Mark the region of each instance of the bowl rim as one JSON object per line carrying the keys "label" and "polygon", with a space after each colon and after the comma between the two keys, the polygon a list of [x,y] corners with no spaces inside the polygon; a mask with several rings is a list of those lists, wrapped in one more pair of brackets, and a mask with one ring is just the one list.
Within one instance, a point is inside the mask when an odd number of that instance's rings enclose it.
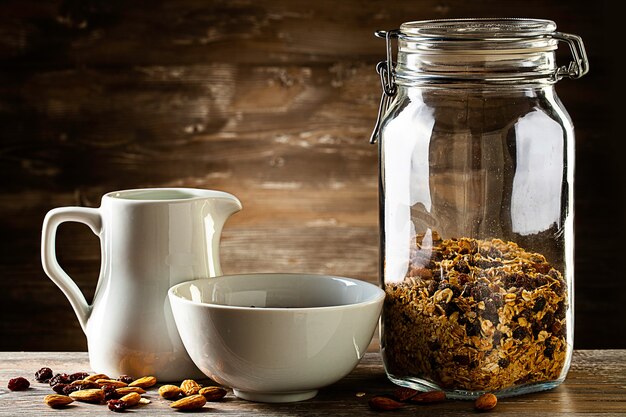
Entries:
{"label": "bowl rim", "polygon": [[[261,312],[287,312],[291,313],[315,311],[325,311],[361,308],[368,305],[382,303],[386,294],[384,290],[378,286],[369,282],[357,279],[333,275],[306,273],[277,273],[266,272],[262,273],[227,274],[216,277],[194,279],[179,283],[171,287],[168,291],[168,296],[170,300],[174,299],[182,303],[202,307],[227,310],[246,311],[253,311],[257,313],[262,314]],[[270,276],[304,276],[316,278],[327,278],[348,281],[361,285],[370,286],[376,290],[376,294],[369,299],[359,302],[344,304],[327,306],[311,307],[261,307],[263,308],[240,306],[234,306],[205,302],[199,302],[187,299],[175,293],[178,288],[192,283],[198,281],[205,281],[217,279],[227,279],[231,277],[254,276]]]}

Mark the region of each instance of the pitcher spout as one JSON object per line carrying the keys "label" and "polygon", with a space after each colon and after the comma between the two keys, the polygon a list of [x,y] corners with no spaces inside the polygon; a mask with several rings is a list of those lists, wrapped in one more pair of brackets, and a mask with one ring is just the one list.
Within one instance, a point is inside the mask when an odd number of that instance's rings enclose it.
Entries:
{"label": "pitcher spout", "polygon": [[223,216],[225,221],[233,214],[239,212],[243,208],[242,204],[238,198],[231,194],[227,193],[220,193],[220,196],[216,198],[216,206],[219,214]]}

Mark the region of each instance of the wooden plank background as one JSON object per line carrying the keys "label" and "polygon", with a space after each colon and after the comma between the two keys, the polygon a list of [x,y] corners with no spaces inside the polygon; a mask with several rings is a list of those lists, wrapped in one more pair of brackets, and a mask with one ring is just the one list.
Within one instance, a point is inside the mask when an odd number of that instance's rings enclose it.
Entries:
{"label": "wooden plank background", "polygon": [[[626,348],[626,282],[623,271],[622,236],[626,235],[624,208],[624,179],[612,95],[617,84],[615,51],[606,30],[613,22],[607,6],[583,1],[431,1],[290,0],[230,1],[186,0],[171,1],[71,0],[59,1],[7,0],[0,3],[0,226],[0,350],[85,350],[86,342],[67,300],[42,272],[39,259],[41,222],[48,209],[68,205],[99,206],[99,195],[115,189],[156,186],[186,186],[226,190],[240,197],[245,209],[230,220],[223,234],[222,262],[225,273],[260,271],[301,271],[345,275],[377,282],[377,150],[367,143],[376,114],[381,87],[373,66],[384,57],[384,43],[371,35],[375,29],[393,29],[406,20],[460,17],[536,17],[556,20],[560,30],[584,37],[592,70],[583,80],[559,82],[558,91],[577,127],[576,215],[576,348]],[[85,226],[62,225],[58,251],[61,263],[91,298],[99,265],[98,241]]]}

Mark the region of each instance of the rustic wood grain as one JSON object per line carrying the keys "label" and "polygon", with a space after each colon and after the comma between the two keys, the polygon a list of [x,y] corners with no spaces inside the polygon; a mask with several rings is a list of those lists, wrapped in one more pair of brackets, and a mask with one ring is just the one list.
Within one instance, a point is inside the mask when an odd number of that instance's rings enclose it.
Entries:
{"label": "rustic wood grain", "polygon": [[[230,220],[223,234],[223,269],[230,273],[258,271],[303,271],[347,275],[375,282],[377,273],[377,150],[366,143],[378,108],[380,85],[373,66],[384,56],[383,42],[371,36],[374,30],[394,28],[406,20],[476,16],[524,16],[554,19],[562,31],[580,34],[586,42],[592,71],[581,80],[560,82],[557,89],[577,128],[576,203],[576,347],[626,347],[626,333],[616,331],[626,319],[626,287],[621,264],[621,236],[626,235],[626,218],[623,214],[625,184],[619,149],[620,133],[610,125],[618,120],[609,98],[618,84],[611,44],[603,28],[611,26],[615,15],[602,3],[530,0],[469,2],[428,0],[417,2],[266,0],[253,1],[183,0],[177,1],[9,0],[0,3],[0,216],[0,350],[85,350],[85,341],[67,301],[42,272],[39,259],[40,226],[47,210],[65,205],[98,206],[101,194],[116,189],[155,186],[186,186],[227,190],[241,198],[245,209]],[[62,264],[90,298],[98,275],[99,252],[97,239],[83,226],[65,225],[60,228],[58,252]],[[568,60],[565,48],[558,59]]]}
{"label": "rustic wood grain", "polygon": [[[517,397],[500,399],[493,413],[510,416],[622,416],[626,414],[626,350],[584,350],[574,352],[572,366],[565,382],[554,390]],[[325,388],[312,400],[288,404],[265,404],[249,402],[237,399],[230,391],[224,402],[208,403],[202,411],[213,414],[268,416],[346,416],[379,415],[369,409],[367,402],[372,396],[391,394],[396,387],[386,379],[379,353],[367,353],[355,370],[344,379],[333,385]],[[32,376],[36,370],[45,365],[56,371],[75,372],[89,370],[87,355],[81,352],[0,352],[0,416],[37,416],[67,415],[110,416],[111,412],[105,406],[80,403],[75,403],[63,411],[50,409],[43,402],[43,397],[52,392],[49,386],[35,382]],[[393,416],[458,416],[475,414],[471,401],[448,401],[439,404],[425,405],[411,405],[393,412]],[[145,396],[151,400],[151,404],[131,409],[132,415],[173,415],[167,401],[160,398],[153,387]],[[7,380],[20,374],[31,380],[31,389],[21,392],[11,392],[6,389]],[[212,384],[207,379],[204,384]]]}

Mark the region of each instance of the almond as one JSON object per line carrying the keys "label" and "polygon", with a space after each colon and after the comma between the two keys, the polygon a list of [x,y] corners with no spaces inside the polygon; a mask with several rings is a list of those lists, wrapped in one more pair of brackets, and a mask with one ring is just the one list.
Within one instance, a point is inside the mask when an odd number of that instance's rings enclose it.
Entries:
{"label": "almond", "polygon": [[80,390],[72,392],[69,396],[73,399],[79,401],[96,403],[100,403],[104,400],[105,394],[103,390],[99,389],[83,389],[85,390]]}
{"label": "almond", "polygon": [[207,401],[217,401],[225,397],[227,393],[226,389],[216,386],[211,386],[209,387],[205,387],[200,389],[198,393],[204,396]]}
{"label": "almond", "polygon": [[170,407],[180,410],[193,410],[201,408],[205,405],[207,401],[203,395],[195,394],[197,395],[192,395],[181,399],[171,403]]}
{"label": "almond", "polygon": [[128,385],[128,386],[135,387],[148,388],[156,384],[157,382],[156,378],[152,376],[145,376],[134,381],[129,384]]}
{"label": "almond", "polygon": [[100,385],[95,382],[91,381],[83,380],[77,380],[72,382],[67,386],[70,387],[79,387],[79,389],[99,389]]}
{"label": "almond", "polygon": [[134,392],[139,394],[143,394],[147,392],[143,389],[139,387],[122,387],[116,389],[116,394],[117,394],[121,396]]}
{"label": "almond", "polygon": [[98,374],[91,375],[83,379],[83,380],[88,381],[96,382],[98,379],[111,379],[105,374],[100,374],[102,373]]}
{"label": "almond", "polygon": [[53,408],[60,408],[65,406],[73,402],[74,400],[68,396],[64,395],[52,394],[44,397],[44,403]]}
{"label": "almond", "polygon": [[186,396],[197,395],[201,387],[200,386],[196,381],[190,379],[186,379],[188,380],[185,380],[181,383],[180,388],[184,393]]}
{"label": "almond", "polygon": [[497,397],[493,394],[487,393],[482,395],[476,399],[474,405],[476,410],[481,411],[487,411],[492,409],[496,407],[497,401]]}
{"label": "almond", "polygon": [[121,401],[125,402],[127,407],[131,407],[139,403],[140,399],[141,399],[141,395],[138,393],[133,392],[125,395],[120,398],[120,402]]}
{"label": "almond", "polygon": [[389,411],[398,409],[404,406],[403,404],[390,398],[379,396],[370,399],[368,403],[371,408],[376,411]]}
{"label": "almond", "polygon": [[128,384],[124,382],[116,380],[108,379],[99,379],[95,381],[100,387],[107,385],[117,388],[125,387],[129,385]]}
{"label": "almond", "polygon": [[164,385],[159,388],[158,392],[161,397],[168,400],[175,399],[179,397],[183,394],[183,390],[177,386],[173,385]]}
{"label": "almond", "polygon": [[396,400],[401,401],[406,401],[417,394],[418,394],[418,391],[413,389],[404,387],[400,387],[394,391],[393,396]]}
{"label": "almond", "polygon": [[410,398],[410,402],[415,403],[432,403],[441,402],[446,399],[446,395],[444,391],[430,391],[426,392],[421,392]]}

